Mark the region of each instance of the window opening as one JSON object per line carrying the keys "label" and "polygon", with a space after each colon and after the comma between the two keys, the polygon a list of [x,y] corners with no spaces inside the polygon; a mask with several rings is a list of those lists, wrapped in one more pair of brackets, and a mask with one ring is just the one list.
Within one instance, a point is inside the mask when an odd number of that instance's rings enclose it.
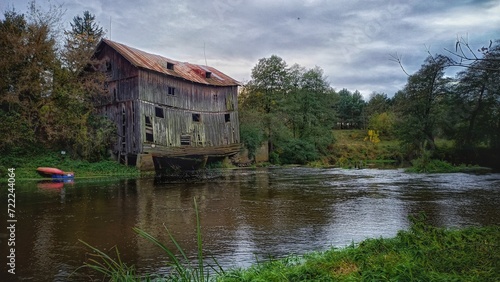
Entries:
{"label": "window opening", "polygon": [[148,127],[152,127],[152,125],[151,118],[149,116],[145,116],[145,126]]}
{"label": "window opening", "polygon": [[164,118],[164,109],[159,107],[155,107],[155,116],[159,118]]}
{"label": "window opening", "polygon": [[149,116],[145,116],[145,136],[146,142],[154,142],[154,137],[152,124],[151,119]]}
{"label": "window opening", "polygon": [[191,143],[191,136],[189,135],[182,135],[181,134],[180,139],[181,146],[189,146]]}
{"label": "window opening", "polygon": [[201,115],[199,113],[196,113],[192,114],[192,121],[195,122],[200,122],[201,120]]}
{"label": "window opening", "polygon": [[207,71],[205,74],[206,78],[211,78],[211,74],[213,73]]}
{"label": "window opening", "polygon": [[168,86],[167,89],[168,96],[169,95],[175,95],[175,88],[173,87]]}
{"label": "window opening", "polygon": [[172,70],[174,70],[174,64],[169,62],[167,62],[167,69]]}
{"label": "window opening", "polygon": [[154,137],[152,129],[150,129],[146,128],[146,141],[149,142],[154,142]]}
{"label": "window opening", "polygon": [[224,115],[225,121],[226,122],[230,122],[231,121],[230,116],[230,114],[226,114]]}

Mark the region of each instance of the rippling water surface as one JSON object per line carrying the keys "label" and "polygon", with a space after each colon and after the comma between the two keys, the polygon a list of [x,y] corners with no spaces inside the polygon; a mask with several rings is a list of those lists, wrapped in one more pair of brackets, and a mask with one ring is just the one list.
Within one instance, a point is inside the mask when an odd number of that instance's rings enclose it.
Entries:
{"label": "rippling water surface", "polygon": [[[59,187],[33,182],[18,182],[16,193],[16,210],[18,222],[16,228],[16,278],[20,280],[45,281],[68,281],[67,276],[86,260],[88,251],[79,240],[84,241],[102,250],[109,251],[115,244],[120,251],[123,260],[137,266],[139,272],[165,272],[166,256],[158,248],[135,234],[131,228],[137,226],[167,242],[166,225],[191,257],[196,257],[195,217],[193,198],[198,198],[205,251],[213,255],[225,268],[246,267],[258,260],[325,249],[332,246],[341,247],[371,237],[394,237],[399,230],[408,228],[408,215],[424,212],[435,225],[449,227],[480,226],[500,223],[500,174],[475,175],[471,174],[409,174],[399,170],[359,170],[292,168],[225,170],[206,179],[174,181],[148,179],[79,181]],[[1,231],[2,263],[7,255],[6,231]],[[10,281],[6,271],[6,262],[2,264],[1,281]],[[7,207],[6,188],[0,191],[1,202]],[[69,280],[86,280],[86,277],[72,276]],[[6,214],[2,213],[2,222],[6,223]]]}

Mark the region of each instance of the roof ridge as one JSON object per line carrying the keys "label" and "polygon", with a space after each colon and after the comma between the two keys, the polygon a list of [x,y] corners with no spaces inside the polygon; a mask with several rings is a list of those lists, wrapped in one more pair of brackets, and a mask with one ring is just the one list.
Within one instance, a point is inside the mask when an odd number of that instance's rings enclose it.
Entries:
{"label": "roof ridge", "polygon": [[[107,39],[102,39],[100,45],[104,42],[105,43],[119,53],[135,67],[147,69],[168,75],[180,78],[197,83],[216,86],[235,86],[242,84],[213,67],[207,65],[203,65],[186,62],[183,62],[165,57],[162,55],[150,53],[118,42]],[[210,72],[210,75],[201,75],[198,69],[206,72]]]}

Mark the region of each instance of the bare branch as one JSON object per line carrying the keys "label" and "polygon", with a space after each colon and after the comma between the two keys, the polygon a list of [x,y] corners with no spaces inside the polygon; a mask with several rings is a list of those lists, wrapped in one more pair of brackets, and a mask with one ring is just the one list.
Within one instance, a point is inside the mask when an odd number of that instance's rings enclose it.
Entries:
{"label": "bare branch", "polygon": [[391,59],[390,60],[395,62],[399,64],[399,65],[403,71],[407,76],[411,76],[410,75],[405,69],[402,63],[402,56],[397,54],[397,53],[394,55],[389,55],[393,58]]}

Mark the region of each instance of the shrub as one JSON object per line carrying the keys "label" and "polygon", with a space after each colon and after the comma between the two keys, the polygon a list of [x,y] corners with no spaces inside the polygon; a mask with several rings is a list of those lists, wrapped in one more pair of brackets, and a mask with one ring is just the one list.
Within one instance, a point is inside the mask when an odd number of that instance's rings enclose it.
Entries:
{"label": "shrub", "polygon": [[319,158],[319,155],[314,144],[302,139],[292,139],[285,143],[282,149],[282,154],[280,154],[280,159],[282,163],[289,164],[305,164],[308,162],[313,161]]}

